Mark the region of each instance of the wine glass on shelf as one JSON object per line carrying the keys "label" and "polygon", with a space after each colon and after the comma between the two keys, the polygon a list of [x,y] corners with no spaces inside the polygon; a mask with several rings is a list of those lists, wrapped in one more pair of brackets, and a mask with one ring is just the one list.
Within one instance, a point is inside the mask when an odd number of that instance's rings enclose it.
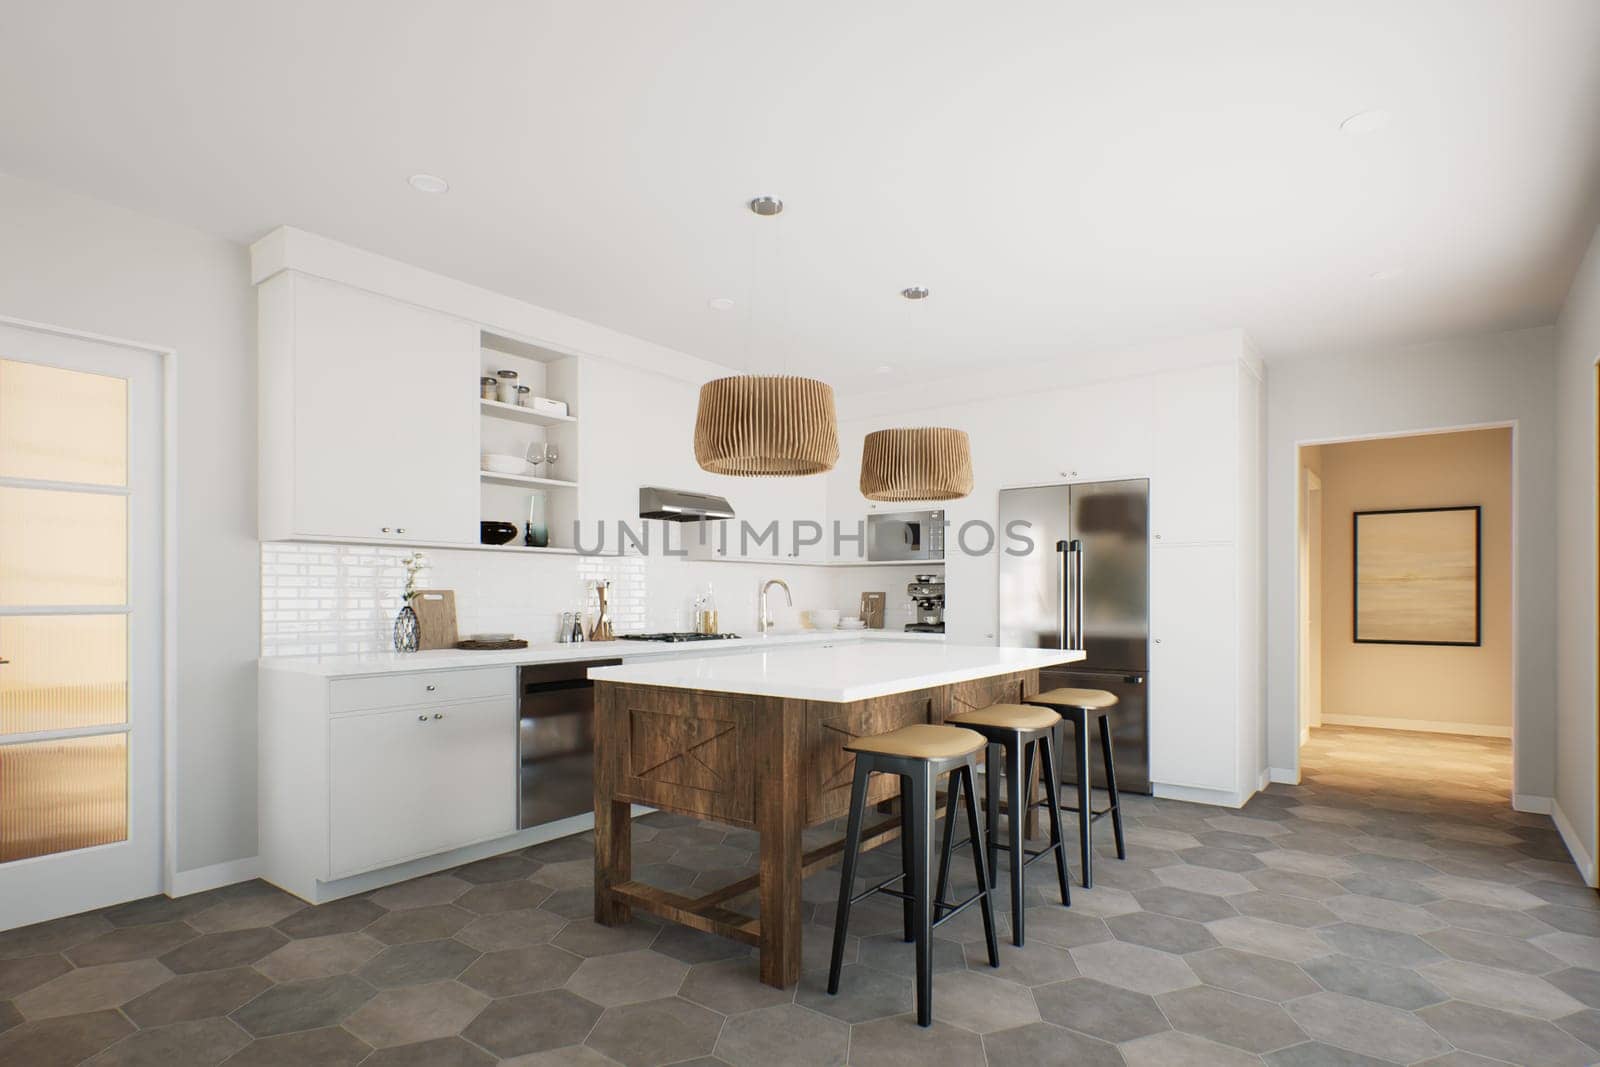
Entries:
{"label": "wine glass on shelf", "polygon": [[556,445],[553,441],[544,445],[544,458],[548,465],[546,476],[553,479],[556,477],[555,470],[555,465],[559,458],[559,453]]}
{"label": "wine glass on shelf", "polygon": [[527,461],[530,466],[532,476],[536,477],[540,476],[540,467],[546,460],[546,447],[543,441],[536,441],[530,444],[526,454]]}

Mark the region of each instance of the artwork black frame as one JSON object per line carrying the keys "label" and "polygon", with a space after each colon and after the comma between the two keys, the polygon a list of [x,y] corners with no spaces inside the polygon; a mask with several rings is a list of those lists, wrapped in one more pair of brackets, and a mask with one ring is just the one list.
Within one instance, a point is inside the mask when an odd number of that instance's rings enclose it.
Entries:
{"label": "artwork black frame", "polygon": [[[1365,510],[1352,512],[1352,641],[1357,644],[1410,645],[1445,647],[1481,647],[1483,634],[1482,617],[1483,578],[1482,573],[1482,505],[1461,505],[1457,506]],[[1470,511],[1474,513],[1474,639],[1470,641],[1431,641],[1364,638],[1360,636],[1359,625],[1360,614],[1359,603],[1360,520],[1362,516]]]}

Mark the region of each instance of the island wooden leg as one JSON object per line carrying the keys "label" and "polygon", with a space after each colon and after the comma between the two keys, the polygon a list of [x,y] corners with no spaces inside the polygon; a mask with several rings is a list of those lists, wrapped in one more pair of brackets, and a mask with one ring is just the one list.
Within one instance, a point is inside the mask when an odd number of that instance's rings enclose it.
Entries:
{"label": "island wooden leg", "polygon": [[769,700],[762,709],[760,730],[769,732],[758,747],[760,765],[756,777],[756,828],[760,835],[759,869],[760,945],[759,975],[762,982],[782,989],[798,983],[801,970],[803,845],[802,841],[804,798],[802,790],[803,718],[800,702]]}
{"label": "island wooden leg", "polygon": [[594,897],[594,919],[602,925],[613,926],[629,922],[632,908],[615,897],[610,887],[631,881],[631,803],[615,800],[614,783],[622,762],[612,746],[624,743],[625,734],[612,728],[615,708],[612,686],[603,683],[595,687],[597,738],[595,754],[594,815],[595,860]]}

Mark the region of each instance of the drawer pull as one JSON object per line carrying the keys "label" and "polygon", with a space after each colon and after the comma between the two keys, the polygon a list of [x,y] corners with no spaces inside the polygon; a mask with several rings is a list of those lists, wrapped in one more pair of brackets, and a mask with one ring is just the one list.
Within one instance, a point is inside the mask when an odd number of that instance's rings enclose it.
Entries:
{"label": "drawer pull", "polygon": [[435,712],[432,717],[436,720],[442,720],[444,717],[444,713],[440,712]]}
{"label": "drawer pull", "polygon": [[434,692],[436,689],[436,685],[432,684],[428,684],[426,687],[426,691],[430,692]]}
{"label": "drawer pull", "polygon": [[418,715],[418,722],[428,722],[428,717],[426,714]]}

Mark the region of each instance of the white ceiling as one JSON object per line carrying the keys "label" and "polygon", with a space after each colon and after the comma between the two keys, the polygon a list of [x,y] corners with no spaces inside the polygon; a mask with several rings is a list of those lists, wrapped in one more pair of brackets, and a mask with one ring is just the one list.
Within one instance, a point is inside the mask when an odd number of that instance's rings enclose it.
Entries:
{"label": "white ceiling", "polygon": [[[85,192],[245,242],[287,222],[729,365],[818,373],[848,393],[926,377],[1077,358],[1120,346],[1240,325],[1273,357],[1551,322],[1597,218],[1600,187],[1600,4],[1590,0],[1392,0],[953,3],[770,2],[306,0],[0,1],[0,170]],[[1338,131],[1344,117],[1374,107],[1394,113],[1388,129],[1359,139]],[[778,221],[755,218],[742,204],[762,192],[786,199]],[[405,181],[418,170],[446,176],[451,192],[426,197]],[[911,305],[897,294],[910,283],[931,286],[932,299]],[[736,299],[734,311],[710,311],[708,299]]]}

